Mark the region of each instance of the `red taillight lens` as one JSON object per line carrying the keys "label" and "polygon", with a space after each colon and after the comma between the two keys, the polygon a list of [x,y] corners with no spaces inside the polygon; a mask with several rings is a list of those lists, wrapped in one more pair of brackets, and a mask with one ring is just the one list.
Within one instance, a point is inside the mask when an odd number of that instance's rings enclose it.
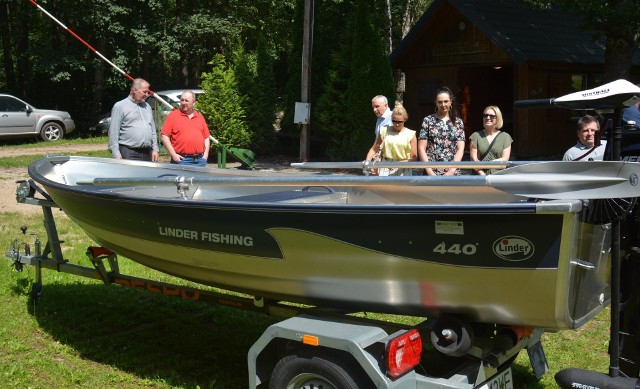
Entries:
{"label": "red taillight lens", "polygon": [[417,366],[421,360],[422,344],[421,335],[416,329],[412,329],[395,338],[388,343],[387,352],[387,361],[388,373],[392,378],[396,378]]}

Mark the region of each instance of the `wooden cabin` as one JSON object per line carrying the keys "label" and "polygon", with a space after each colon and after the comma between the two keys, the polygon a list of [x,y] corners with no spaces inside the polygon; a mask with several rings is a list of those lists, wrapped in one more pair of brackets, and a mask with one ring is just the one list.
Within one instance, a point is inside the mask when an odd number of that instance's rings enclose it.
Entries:
{"label": "wooden cabin", "polygon": [[[391,55],[392,68],[405,72],[406,80],[403,102],[410,116],[408,128],[419,129],[423,117],[434,112],[435,89],[445,84],[455,92],[467,136],[482,128],[481,114],[487,105],[497,105],[502,111],[505,123],[503,128],[513,136],[512,160],[561,155],[576,142],[575,122],[584,112],[557,108],[513,111],[514,100],[552,98],[603,84],[604,41],[594,41],[592,32],[580,30],[580,20],[576,15],[556,7],[548,10],[536,10],[529,7],[521,0],[435,0],[421,18]],[[633,63],[631,82],[640,83],[640,55],[637,51]]]}

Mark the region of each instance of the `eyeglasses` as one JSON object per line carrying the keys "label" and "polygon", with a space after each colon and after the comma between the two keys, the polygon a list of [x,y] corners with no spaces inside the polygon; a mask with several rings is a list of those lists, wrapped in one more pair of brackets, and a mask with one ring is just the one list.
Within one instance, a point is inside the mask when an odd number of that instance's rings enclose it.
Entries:
{"label": "eyeglasses", "polygon": [[485,119],[490,119],[492,120],[496,118],[496,115],[488,114],[484,114],[481,116]]}
{"label": "eyeglasses", "polygon": [[396,124],[404,123],[404,121],[402,120],[392,120],[393,123]]}

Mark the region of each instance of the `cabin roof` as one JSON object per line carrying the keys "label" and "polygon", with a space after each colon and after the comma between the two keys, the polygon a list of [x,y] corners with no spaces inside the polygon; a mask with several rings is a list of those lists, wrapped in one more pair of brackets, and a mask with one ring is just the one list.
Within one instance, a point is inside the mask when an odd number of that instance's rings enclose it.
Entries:
{"label": "cabin roof", "polygon": [[[448,3],[472,23],[515,62],[519,64],[531,61],[592,64],[603,64],[605,51],[604,38],[595,36],[593,32],[585,31],[578,16],[558,6],[540,10],[529,7],[521,0],[435,0],[391,55],[391,60],[394,65],[403,55],[413,40],[420,36],[423,29],[427,28],[432,18]],[[640,56],[637,50],[632,63],[640,65]]]}

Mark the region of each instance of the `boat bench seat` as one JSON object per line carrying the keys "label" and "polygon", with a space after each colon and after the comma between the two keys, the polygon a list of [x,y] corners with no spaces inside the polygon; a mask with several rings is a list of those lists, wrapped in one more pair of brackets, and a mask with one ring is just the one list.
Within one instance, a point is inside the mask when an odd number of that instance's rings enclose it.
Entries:
{"label": "boat bench seat", "polygon": [[343,192],[309,191],[311,190],[285,190],[287,191],[282,191],[249,195],[220,199],[220,201],[249,202],[260,202],[271,203],[275,202],[284,203],[339,203],[346,204],[347,200],[347,194]]}

